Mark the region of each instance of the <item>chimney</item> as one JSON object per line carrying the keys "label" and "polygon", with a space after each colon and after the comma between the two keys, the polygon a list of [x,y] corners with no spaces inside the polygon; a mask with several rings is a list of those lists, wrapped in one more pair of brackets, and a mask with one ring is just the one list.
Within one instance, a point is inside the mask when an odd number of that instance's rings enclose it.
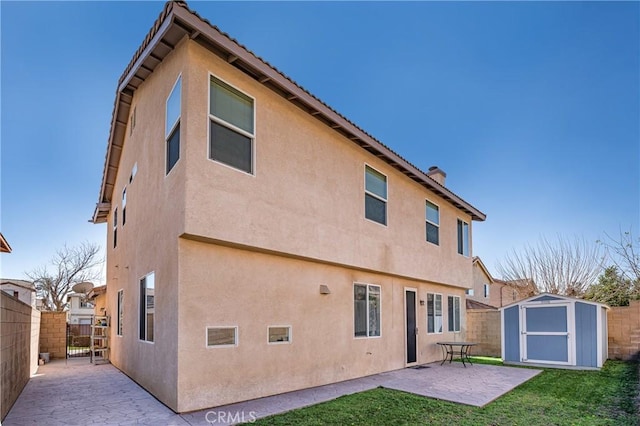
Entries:
{"label": "chimney", "polygon": [[428,176],[440,184],[440,185],[445,186],[446,173],[436,166],[432,166],[428,168],[427,176]]}

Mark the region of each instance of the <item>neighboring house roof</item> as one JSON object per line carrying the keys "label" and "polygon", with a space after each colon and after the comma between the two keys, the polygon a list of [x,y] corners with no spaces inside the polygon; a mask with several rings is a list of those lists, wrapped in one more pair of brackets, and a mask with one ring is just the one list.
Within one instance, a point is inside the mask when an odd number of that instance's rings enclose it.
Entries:
{"label": "neighboring house roof", "polygon": [[106,289],[107,289],[106,285],[101,285],[103,286],[98,286],[93,288],[87,295],[87,299],[92,299],[98,296],[106,293]]}
{"label": "neighboring house roof", "polygon": [[496,310],[499,309],[493,306],[470,299],[466,298],[466,309],[485,309]]}
{"label": "neighboring house roof", "polygon": [[0,231],[0,252],[5,253],[11,253],[12,249],[5,238]]}
{"label": "neighboring house roof", "polygon": [[537,291],[537,287],[532,279],[526,278],[528,279],[508,280],[494,279],[495,283],[510,287],[520,291],[523,290],[527,291],[532,294],[535,294]]}
{"label": "neighboring house roof", "polygon": [[478,266],[489,279],[489,283],[494,283],[494,279],[482,261],[478,256],[474,256],[476,257],[473,257],[473,264]]}
{"label": "neighboring house roof", "polygon": [[581,299],[563,295],[548,293],[542,293],[511,303],[498,309],[503,310],[515,305],[529,302],[534,301],[539,298],[544,298],[546,297],[551,298],[560,299],[573,302],[579,302],[599,306],[609,309],[611,308],[607,305],[589,300]]}
{"label": "neighboring house roof", "polygon": [[16,286],[21,287],[34,292],[36,291],[36,289],[33,283],[29,281],[22,280],[16,279],[7,279],[3,278],[1,279],[0,280],[0,285],[4,285],[11,284]]}
{"label": "neighboring house roof", "polygon": [[119,80],[114,106],[99,198],[92,220],[95,224],[105,222],[109,213],[132,100],[135,91],[175,47],[178,42],[186,35],[223,58],[230,64],[297,106],[362,148],[383,160],[407,176],[451,203],[471,216],[473,220],[484,221],[486,215],[422,171],[360,128],[300,86],[284,74],[190,9],[184,1],[168,1]]}

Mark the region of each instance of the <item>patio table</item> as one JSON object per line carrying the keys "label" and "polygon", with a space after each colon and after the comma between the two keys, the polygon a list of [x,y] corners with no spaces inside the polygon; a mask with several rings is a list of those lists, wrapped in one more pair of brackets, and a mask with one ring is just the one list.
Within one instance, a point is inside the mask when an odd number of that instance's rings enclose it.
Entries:
{"label": "patio table", "polygon": [[[442,366],[449,358],[449,363],[451,363],[453,359],[454,355],[459,355],[464,367],[466,368],[465,360],[473,365],[469,357],[470,349],[473,346],[477,345],[477,343],[471,342],[437,342],[436,344],[440,346],[443,352],[443,360],[441,363]],[[457,349],[459,346],[459,350]]]}

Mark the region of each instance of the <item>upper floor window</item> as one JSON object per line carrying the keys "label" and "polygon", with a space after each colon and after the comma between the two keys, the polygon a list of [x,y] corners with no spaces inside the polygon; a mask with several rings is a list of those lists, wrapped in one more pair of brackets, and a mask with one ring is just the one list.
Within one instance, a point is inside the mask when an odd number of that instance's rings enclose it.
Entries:
{"label": "upper floor window", "polygon": [[125,186],[122,193],[122,225],[124,226],[126,222],[126,190],[127,190],[126,186]]}
{"label": "upper floor window", "polygon": [[439,207],[433,203],[426,201],[426,240],[434,244],[439,245]]}
{"label": "upper floor window", "polygon": [[180,129],[181,107],[181,77],[178,78],[166,102],[166,126],[165,130],[166,152],[166,175],[170,172],[179,159],[180,153]]}
{"label": "upper floor window", "polygon": [[376,285],[356,284],[354,286],[354,331],[355,337],[379,337],[381,334],[381,287]]}
{"label": "upper floor window", "polygon": [[253,157],[255,133],[254,128],[254,100],[236,89],[216,78],[211,75],[210,86],[210,104],[209,108],[210,130],[209,158],[213,160],[248,173],[253,174]]}
{"label": "upper floor window", "polygon": [[370,220],[377,222],[383,225],[387,225],[387,177],[369,166],[365,166],[365,217]]}
{"label": "upper floor window", "polygon": [[469,256],[469,224],[459,219],[457,221],[457,231],[458,249],[458,253],[465,256]]}
{"label": "upper floor window", "polygon": [[484,296],[485,298],[489,297],[490,293],[490,288],[489,284],[484,284],[483,291],[484,289]]}
{"label": "upper floor window", "polygon": [[113,248],[116,248],[117,246],[117,226],[118,222],[117,217],[117,208],[114,208],[113,217]]}

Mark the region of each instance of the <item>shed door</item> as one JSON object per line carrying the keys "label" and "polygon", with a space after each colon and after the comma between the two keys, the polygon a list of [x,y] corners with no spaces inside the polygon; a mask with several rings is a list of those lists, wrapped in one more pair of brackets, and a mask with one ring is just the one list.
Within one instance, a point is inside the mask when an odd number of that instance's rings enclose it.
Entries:
{"label": "shed door", "polygon": [[572,364],[571,353],[572,338],[569,332],[569,304],[562,305],[522,306],[522,346],[523,362],[530,362],[556,364],[568,365]]}

